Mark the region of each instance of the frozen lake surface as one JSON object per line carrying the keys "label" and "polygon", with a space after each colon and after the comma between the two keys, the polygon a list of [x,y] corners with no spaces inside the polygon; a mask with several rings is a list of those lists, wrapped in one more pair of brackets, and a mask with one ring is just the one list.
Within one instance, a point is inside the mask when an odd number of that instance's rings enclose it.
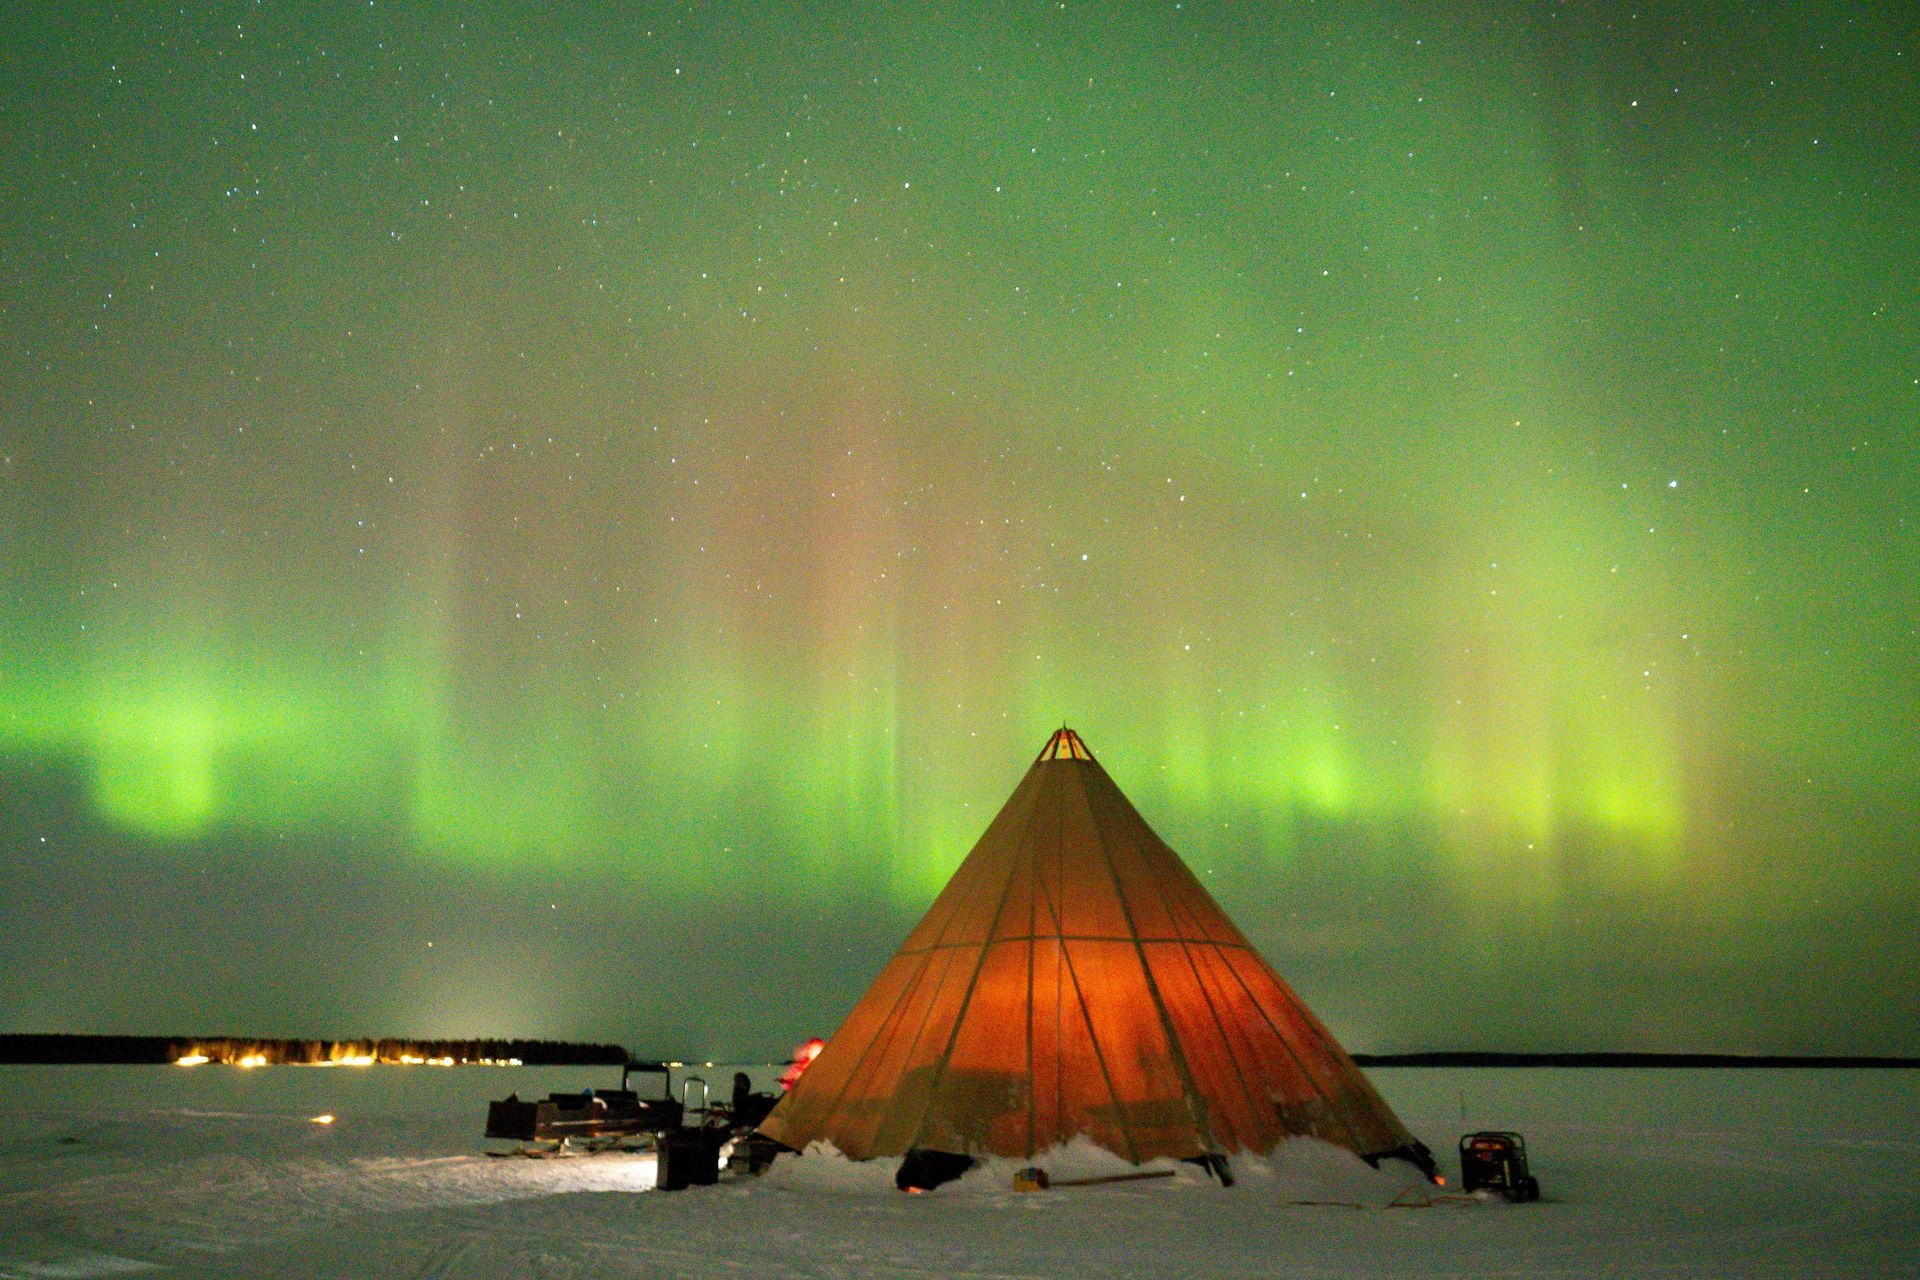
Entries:
{"label": "frozen lake surface", "polygon": [[[176,1276],[213,1277],[796,1277],[1445,1276],[1920,1276],[1920,1072],[1813,1070],[1374,1070],[1369,1075],[1457,1182],[1453,1145],[1463,1131],[1497,1126],[1523,1132],[1546,1200],[1523,1206],[1445,1198],[1425,1208],[1393,1203],[1415,1179],[1400,1170],[1379,1173],[1320,1143],[1288,1143],[1271,1162],[1236,1161],[1241,1183],[1227,1190],[1188,1170],[1162,1180],[1015,1194],[1008,1165],[988,1167],[928,1197],[894,1192],[890,1165],[784,1158],[769,1176],[674,1194],[653,1191],[653,1157],[627,1154],[544,1161],[486,1159],[480,1137],[487,1098],[614,1083],[609,1069],[0,1067],[0,1277]],[[1056,1158],[1055,1176],[1090,1162],[1084,1153]],[[732,1067],[704,1072],[723,1093]]]}

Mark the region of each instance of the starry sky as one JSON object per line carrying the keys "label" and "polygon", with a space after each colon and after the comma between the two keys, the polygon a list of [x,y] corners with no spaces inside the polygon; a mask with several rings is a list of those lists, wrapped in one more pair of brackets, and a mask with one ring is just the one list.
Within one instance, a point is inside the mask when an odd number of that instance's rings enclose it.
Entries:
{"label": "starry sky", "polygon": [[769,1057],[837,1025],[1058,725],[1065,721],[1349,1047],[1920,1052],[1920,527],[1920,53],[1910,12],[1887,4],[1332,3],[559,5],[375,3],[10,6],[0,20],[0,969],[0,1030],[613,1037],[642,1052]]}

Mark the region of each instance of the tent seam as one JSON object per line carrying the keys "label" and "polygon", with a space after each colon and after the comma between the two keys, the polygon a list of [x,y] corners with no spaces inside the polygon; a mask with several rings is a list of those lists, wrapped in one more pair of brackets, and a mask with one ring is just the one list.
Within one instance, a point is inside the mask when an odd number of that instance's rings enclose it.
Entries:
{"label": "tent seam", "polygon": [[[859,1069],[883,1040],[890,1046],[898,1032],[902,1011],[909,1007],[908,1002],[926,977],[935,957],[927,954],[881,1023],[874,1036],[870,1038],[848,1071],[830,1105],[823,1109],[822,1114],[830,1116],[837,1112],[848,1091],[859,1076]],[[923,1013],[922,1030],[925,1024],[925,1014]]]}
{"label": "tent seam", "polygon": [[[1087,1028],[1088,1038],[1117,1120],[1117,1127],[1130,1153],[1131,1163],[1140,1163],[1139,1148],[1129,1127],[1118,1119],[1122,1107],[1090,1016],[1087,1010],[1083,989],[1078,980],[1077,971],[1063,939],[1058,948],[1058,965],[1063,966],[1067,977],[1071,980],[1082,1022]],[[1063,1014],[1064,1000],[1057,1000],[1056,1065],[1056,1082],[1063,1065],[1058,1046],[1063,1039]],[[1061,918],[1060,905],[1049,896],[1048,902],[1057,919]],[[1064,875],[1062,871],[1061,885],[1064,896]],[[1062,856],[1064,861],[1064,839],[1061,840]],[[1056,991],[1060,985],[1056,979]]]}
{"label": "tent seam", "polygon": [[[923,1129],[950,1063],[951,1055],[972,1000],[988,952],[993,944],[993,927],[1010,894],[1019,864],[1019,856],[1011,860],[1007,878],[995,907],[988,921],[978,960],[953,1020],[946,1047],[936,1062],[926,1103],[913,1130],[908,1149],[914,1149]],[[1034,808],[1027,825],[1030,830],[1040,814],[1039,797],[1036,793]],[[1016,851],[1023,846],[1015,844]]]}
{"label": "tent seam", "polygon": [[[1182,1044],[1179,1040],[1155,978],[1116,867],[1107,846],[1106,828],[1084,785],[1082,789],[1095,830],[1096,841],[1105,862],[1152,1001],[1168,1043],[1169,1054],[1189,1099],[1198,1104],[1201,1114],[1196,1118],[1202,1131],[1200,1135],[1210,1152],[1217,1153],[1220,1145],[1214,1134],[1210,1110],[1195,1081]],[[1109,786],[1117,787],[1107,778]]]}
{"label": "tent seam", "polygon": [[[1229,961],[1225,966],[1247,995],[1249,1000],[1294,1062],[1302,1077],[1323,1097],[1331,1100],[1333,1096],[1307,1066],[1288,1038],[1274,1023],[1267,1011],[1237,968]],[[1352,1150],[1359,1151],[1358,1135],[1351,1122],[1342,1111],[1336,1115],[1340,1124],[1347,1132]],[[1257,961],[1264,964],[1263,960],[1249,948],[1239,948],[1246,951]],[[1293,993],[1282,984],[1283,993],[1289,995]]]}

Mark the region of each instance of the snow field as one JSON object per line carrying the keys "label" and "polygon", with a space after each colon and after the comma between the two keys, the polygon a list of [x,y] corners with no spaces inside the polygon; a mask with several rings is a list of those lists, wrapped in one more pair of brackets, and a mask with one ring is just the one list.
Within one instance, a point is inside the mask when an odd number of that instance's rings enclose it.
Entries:
{"label": "snow field", "polygon": [[[1335,1147],[1295,1140],[1264,1161],[1236,1159],[1237,1186],[1226,1190],[1186,1165],[1162,1179],[1017,1194],[1010,1175],[1025,1161],[998,1161],[931,1195],[906,1197],[892,1189],[892,1162],[851,1163],[823,1153],[781,1160],[765,1178],[670,1194],[653,1191],[652,1156],[616,1155],[538,1161],[487,1159],[480,1136],[487,1098],[612,1082],[608,1069],[0,1068],[0,1276],[557,1277],[1467,1276],[1792,1277],[1920,1275],[1920,1073],[1907,1071],[1744,1071],[1380,1070],[1370,1073],[1400,1115],[1433,1146],[1452,1182],[1459,1133],[1490,1126],[1524,1133],[1546,1200],[1537,1206],[1463,1201],[1397,1166],[1376,1172]],[[1079,1144],[1036,1161],[1056,1179],[1132,1169]],[[732,1067],[702,1071],[723,1094]]]}

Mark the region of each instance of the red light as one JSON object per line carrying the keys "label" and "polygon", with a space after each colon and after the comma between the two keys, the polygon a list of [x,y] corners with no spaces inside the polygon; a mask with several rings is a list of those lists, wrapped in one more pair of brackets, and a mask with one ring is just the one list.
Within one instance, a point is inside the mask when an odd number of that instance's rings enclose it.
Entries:
{"label": "red light", "polygon": [[780,1083],[783,1091],[792,1089],[807,1069],[820,1054],[824,1048],[824,1040],[815,1036],[796,1048],[791,1063],[783,1074]]}

